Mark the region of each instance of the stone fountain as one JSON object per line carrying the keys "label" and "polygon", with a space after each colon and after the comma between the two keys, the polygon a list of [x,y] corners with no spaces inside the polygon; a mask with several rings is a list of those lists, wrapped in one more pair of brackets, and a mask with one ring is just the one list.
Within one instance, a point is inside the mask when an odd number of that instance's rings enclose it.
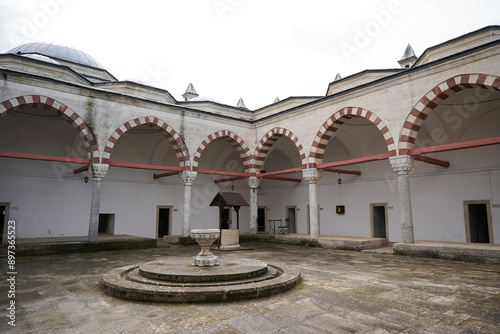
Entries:
{"label": "stone fountain", "polygon": [[220,229],[199,229],[191,231],[191,235],[201,247],[201,251],[191,259],[191,263],[185,258],[167,256],[163,259],[140,264],[130,265],[112,270],[101,278],[101,286],[104,292],[117,297],[137,301],[178,303],[193,302],[220,302],[262,297],[273,295],[291,289],[300,282],[300,273],[293,269],[277,263],[270,264],[257,260],[245,258],[224,258],[220,259],[210,251],[210,247],[220,235]]}
{"label": "stone fountain", "polygon": [[195,257],[193,257],[192,264],[194,266],[217,266],[220,264],[217,256],[216,256],[210,251],[210,247],[214,242],[220,235],[220,229],[195,229],[191,231],[191,237],[196,240],[201,247],[201,252]]}

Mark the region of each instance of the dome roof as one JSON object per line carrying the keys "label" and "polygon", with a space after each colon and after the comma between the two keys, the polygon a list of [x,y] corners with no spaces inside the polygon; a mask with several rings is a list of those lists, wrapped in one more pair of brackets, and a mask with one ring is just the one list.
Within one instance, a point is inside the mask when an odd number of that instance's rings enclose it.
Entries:
{"label": "dome roof", "polygon": [[43,61],[51,63],[60,65],[61,64],[57,61],[51,58],[38,54],[22,54],[22,56],[29,58]]}
{"label": "dome roof", "polygon": [[191,103],[191,101],[204,102],[217,102],[217,101],[209,97],[202,96],[199,96],[195,97],[189,100]]}
{"label": "dome roof", "polygon": [[48,57],[71,62],[100,69],[104,69],[100,63],[87,54],[77,49],[71,47],[59,45],[51,43],[28,43],[16,47],[6,52],[8,53],[24,55],[27,54],[36,54]]}

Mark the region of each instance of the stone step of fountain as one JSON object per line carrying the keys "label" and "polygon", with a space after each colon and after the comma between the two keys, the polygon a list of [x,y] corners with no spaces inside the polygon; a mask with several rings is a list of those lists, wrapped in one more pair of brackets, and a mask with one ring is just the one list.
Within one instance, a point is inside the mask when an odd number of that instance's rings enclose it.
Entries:
{"label": "stone step of fountain", "polygon": [[139,265],[139,271],[140,275],[147,278],[163,281],[172,282],[197,283],[202,282],[221,282],[232,281],[255,277],[262,275],[267,272],[267,264],[261,261],[249,259],[220,260],[220,265],[216,266],[207,266],[205,267],[193,266],[183,258],[170,258],[146,263]]}
{"label": "stone step of fountain", "polygon": [[262,281],[267,280],[273,279],[281,275],[281,272],[276,268],[272,266],[268,266],[265,272],[259,275],[248,278],[244,278],[224,281],[196,282],[182,282],[152,279],[141,275],[139,268],[136,268],[127,274],[127,279],[131,281],[143,284],[147,284],[163,286],[180,287],[219,287],[231,285],[240,285],[254,283]]}

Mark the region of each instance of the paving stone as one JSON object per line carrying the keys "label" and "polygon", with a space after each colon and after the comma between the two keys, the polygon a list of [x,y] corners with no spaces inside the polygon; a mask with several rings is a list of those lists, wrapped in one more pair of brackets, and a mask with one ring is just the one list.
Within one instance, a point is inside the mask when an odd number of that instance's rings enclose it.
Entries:
{"label": "paving stone", "polygon": [[227,320],[224,324],[228,324],[244,333],[254,334],[267,333],[271,333],[276,332],[279,328],[274,324],[270,321],[258,316],[248,315],[237,317]]}
{"label": "paving stone", "polygon": [[431,333],[442,334],[462,334],[464,330],[461,328],[457,326],[452,325],[443,323],[439,323],[435,325],[428,328],[427,331]]}
{"label": "paving stone", "polygon": [[377,318],[381,318],[387,321],[393,322],[413,328],[420,330],[424,330],[429,327],[433,326],[440,321],[437,316],[429,313],[415,313],[405,312],[400,310],[394,309],[388,309],[375,315]]}
{"label": "paving stone", "polygon": [[318,334],[319,332],[318,328],[311,327],[307,325],[297,324],[299,325],[296,325],[281,329],[275,334]]}
{"label": "paving stone", "polygon": [[355,333],[361,331],[369,329],[363,325],[341,317],[331,314],[325,314],[308,320],[304,322],[311,327],[316,329],[321,332],[326,333]]}

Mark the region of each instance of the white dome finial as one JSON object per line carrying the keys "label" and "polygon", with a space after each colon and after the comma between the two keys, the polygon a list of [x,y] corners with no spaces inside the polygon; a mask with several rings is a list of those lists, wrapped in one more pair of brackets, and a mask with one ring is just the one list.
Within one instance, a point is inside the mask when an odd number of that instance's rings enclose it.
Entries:
{"label": "white dome finial", "polygon": [[247,109],[248,109],[245,104],[242,98],[240,97],[238,101],[237,106],[238,108]]}
{"label": "white dome finial", "polygon": [[196,91],[192,83],[190,83],[187,88],[185,92],[182,96],[183,97],[185,101],[191,100],[194,98],[198,97],[199,95]]}
{"label": "white dome finial", "polygon": [[416,62],[417,58],[410,44],[408,44],[402,57],[398,62],[402,68],[409,68]]}

